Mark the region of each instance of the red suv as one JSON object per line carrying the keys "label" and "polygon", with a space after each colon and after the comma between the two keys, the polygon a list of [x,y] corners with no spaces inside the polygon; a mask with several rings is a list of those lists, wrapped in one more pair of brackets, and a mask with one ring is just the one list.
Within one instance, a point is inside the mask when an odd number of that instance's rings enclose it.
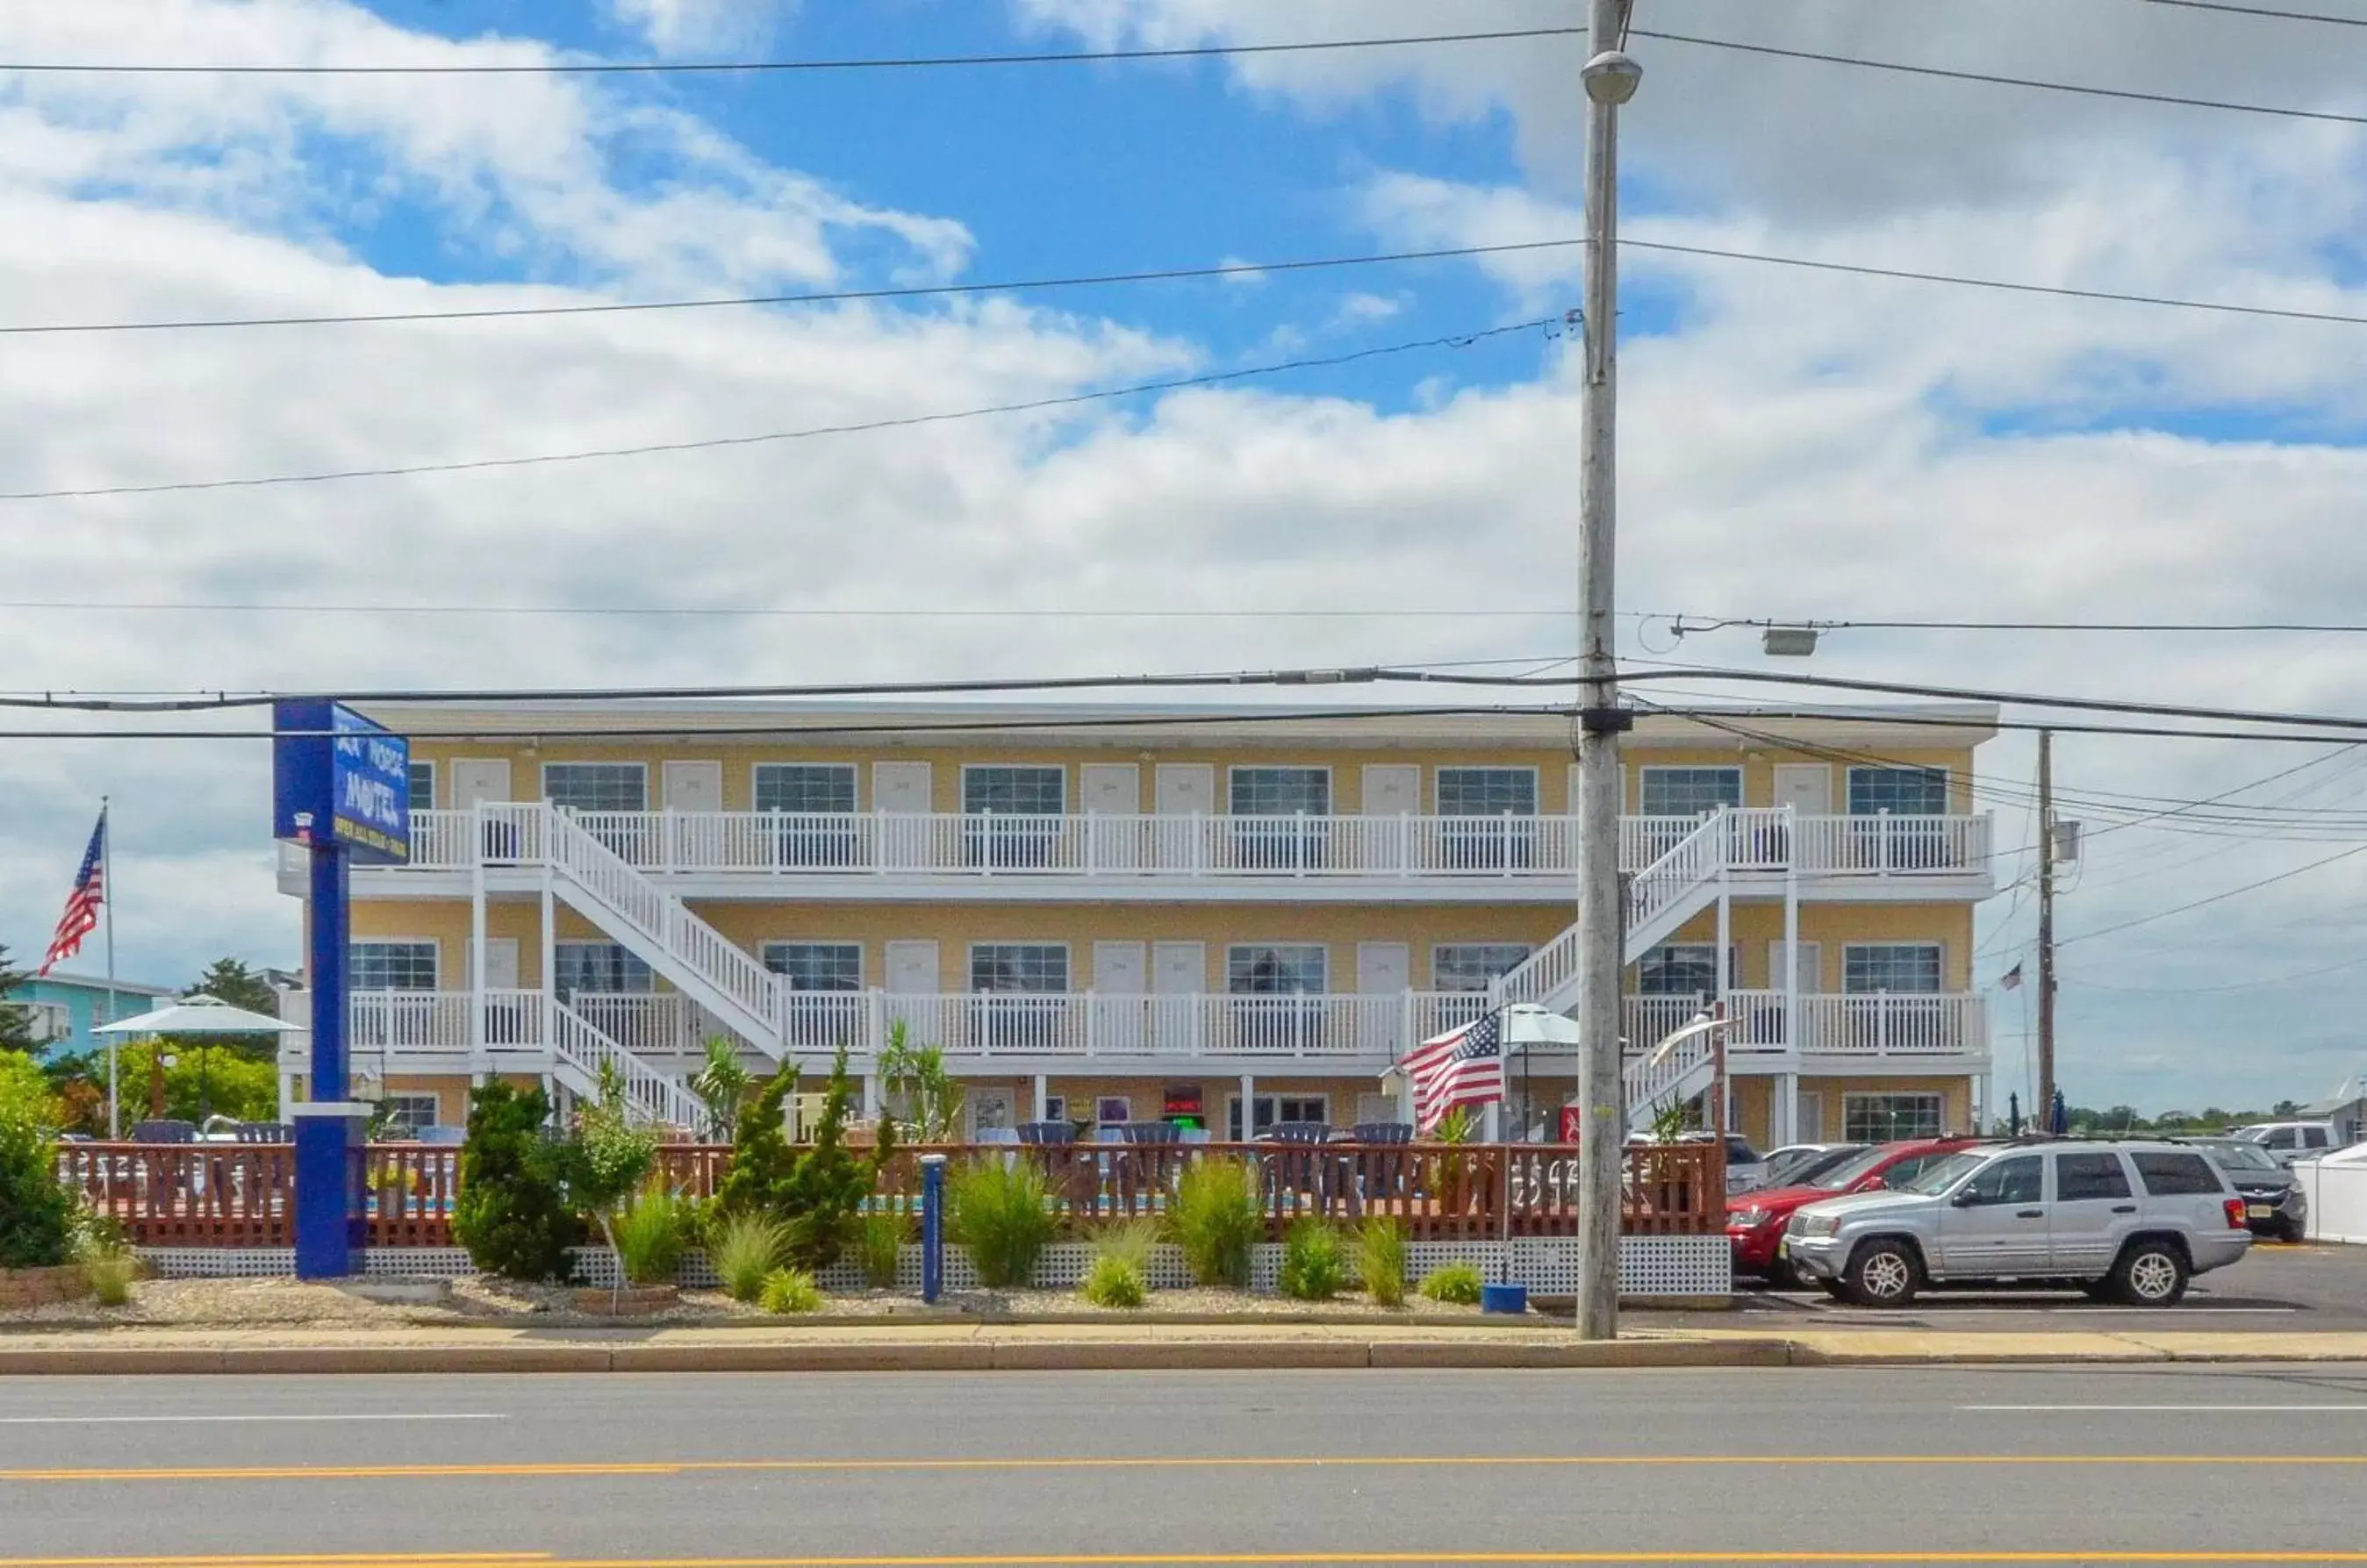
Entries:
{"label": "red suv", "polygon": [[1894,1142],[1874,1146],[1818,1176],[1806,1184],[1742,1193],[1727,1199],[1726,1225],[1735,1274],[1761,1277],[1780,1287],[1799,1283],[1790,1269],[1779,1257],[1779,1246],[1792,1213],[1806,1204],[1844,1194],[1863,1191],[1908,1177],[1937,1157],[1970,1147],[1982,1141],[1969,1136],[1950,1136]]}

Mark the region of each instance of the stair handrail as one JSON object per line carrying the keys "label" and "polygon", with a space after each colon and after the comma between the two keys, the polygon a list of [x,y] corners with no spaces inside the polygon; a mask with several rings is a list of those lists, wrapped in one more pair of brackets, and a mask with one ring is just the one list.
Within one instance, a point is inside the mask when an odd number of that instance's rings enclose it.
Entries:
{"label": "stair handrail", "polygon": [[655,1069],[554,997],[550,1004],[554,1026],[549,1032],[552,1052],[596,1083],[604,1066],[614,1065],[625,1088],[628,1117],[638,1111],[641,1121],[665,1123],[696,1133],[702,1129],[706,1117],[706,1105],[680,1081]]}
{"label": "stair handrail", "polygon": [[[1574,921],[1523,961],[1489,984],[1490,1007],[1521,1002],[1540,1002],[1575,978],[1579,964],[1579,927]],[[1708,869],[1693,873],[1676,891],[1679,895],[1723,868],[1726,839],[1723,827],[1727,808],[1721,807],[1682,840],[1631,879],[1628,893],[1628,928],[1640,923],[1637,903],[1640,889],[1660,886],[1671,873],[1672,863],[1707,859]],[[1704,846],[1716,846],[1717,853],[1712,858]]]}

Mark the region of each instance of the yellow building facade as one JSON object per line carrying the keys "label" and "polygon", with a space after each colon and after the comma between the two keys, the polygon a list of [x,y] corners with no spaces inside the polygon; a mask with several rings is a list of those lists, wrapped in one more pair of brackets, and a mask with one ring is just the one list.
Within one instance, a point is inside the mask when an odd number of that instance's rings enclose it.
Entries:
{"label": "yellow building facade", "polygon": [[[499,1074],[582,1096],[612,1066],[644,1115],[689,1125],[698,1115],[685,1081],[718,1035],[762,1071],[784,1061],[818,1075],[842,1046],[876,1105],[878,1055],[892,1031],[941,1049],[966,1089],[965,1133],[991,1136],[1030,1120],[1101,1128],[1168,1119],[1223,1139],[1285,1122],[1396,1122],[1408,1111],[1388,1069],[1414,1043],[1508,1002],[1574,1007],[1575,772],[1567,721],[1538,716],[1395,716],[1308,718],[1229,708],[648,705],[370,709],[413,742],[413,863],[354,874],[351,1053],[356,1072],[415,1125],[459,1123],[470,1084]],[[1668,1100],[1722,1091],[1732,1124],[1762,1145],[1969,1128],[1987,1114],[1988,1022],[1971,980],[1974,908],[1996,888],[1988,818],[1972,806],[1974,750],[1992,731],[1988,709],[1952,705],[1814,720],[1740,711],[1709,719],[1641,716],[1625,743],[1626,1029],[1631,1119]],[[1501,1134],[1553,1138],[1576,1071],[1567,1048],[1535,1046],[1511,1054]],[[1723,1011],[1723,1078],[1712,1052],[1675,1057],[1652,1047],[1705,1010]],[[289,1093],[300,1094],[301,1040],[283,1058]]]}

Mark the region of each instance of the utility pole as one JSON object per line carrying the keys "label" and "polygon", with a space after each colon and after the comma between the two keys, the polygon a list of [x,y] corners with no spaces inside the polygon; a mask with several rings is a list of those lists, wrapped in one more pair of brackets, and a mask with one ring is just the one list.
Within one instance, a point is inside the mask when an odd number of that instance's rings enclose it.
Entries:
{"label": "utility pole", "polygon": [[2055,979],[2055,886],[2056,824],[2053,805],[2051,730],[2040,729],[2038,736],[2038,874],[2039,906],[2037,1008],[2038,1118],[2041,1128],[2052,1131],[2056,1089]]}
{"label": "utility pole", "polygon": [[1583,186],[1586,226],[1580,533],[1582,678],[1580,758],[1578,927],[1580,931],[1580,1134],[1578,1335],[1584,1339],[1615,1338],[1625,1122],[1619,994],[1624,923],[1618,866],[1619,818],[1624,795],[1618,737],[1631,720],[1618,702],[1614,615],[1617,113],[1639,85],[1641,70],[1622,50],[1628,0],[1590,0],[1590,57],[1580,73],[1589,106]]}

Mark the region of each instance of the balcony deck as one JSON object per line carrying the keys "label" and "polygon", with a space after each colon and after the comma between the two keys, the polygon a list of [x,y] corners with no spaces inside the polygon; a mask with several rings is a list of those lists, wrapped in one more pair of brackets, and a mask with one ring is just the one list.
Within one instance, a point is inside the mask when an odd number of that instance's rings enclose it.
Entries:
{"label": "balcony deck", "polygon": [[[814,901],[940,897],[971,900],[1354,901],[1390,898],[1440,902],[1567,901],[1577,872],[1578,839],[1574,817],[1297,816],[685,813],[662,811],[577,814],[576,821],[633,868],[683,898]],[[1721,851],[1738,897],[1778,897],[1794,876],[1806,897],[1909,902],[1977,900],[1995,891],[1988,815],[1795,817],[1781,810],[1730,812]],[[506,823],[468,811],[416,811],[410,866],[357,871],[357,890],[369,897],[448,897],[466,892],[481,859],[491,892],[530,889],[537,874],[518,864]],[[1642,872],[1703,826],[1703,818],[1629,817],[1622,821],[1622,869]]]}

